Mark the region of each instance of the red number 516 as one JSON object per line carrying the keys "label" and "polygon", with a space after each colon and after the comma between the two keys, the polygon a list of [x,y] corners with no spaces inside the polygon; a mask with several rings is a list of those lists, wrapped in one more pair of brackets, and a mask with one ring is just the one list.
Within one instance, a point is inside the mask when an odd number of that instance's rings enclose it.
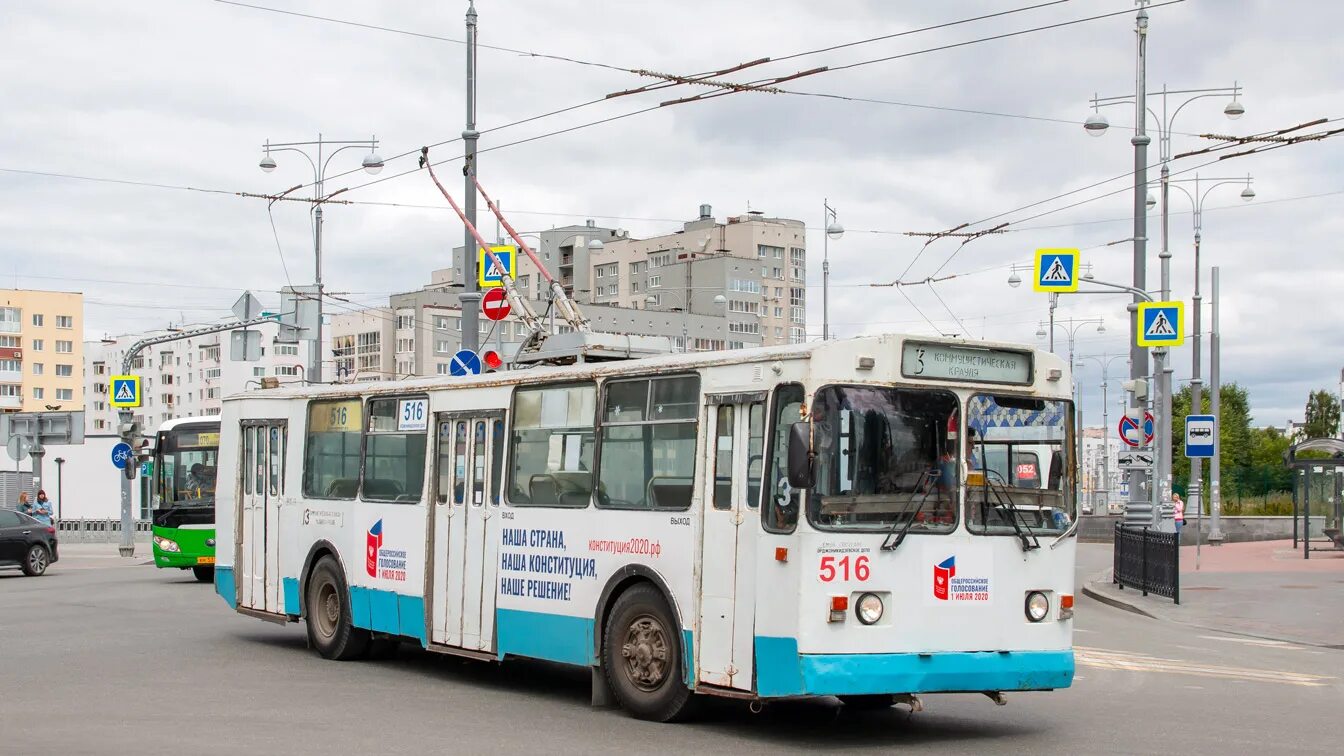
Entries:
{"label": "red number 516", "polygon": [[836,557],[827,555],[821,557],[819,573],[819,580],[825,583],[832,582],[838,578],[844,581],[867,581],[870,576],[869,558],[865,555],[861,555],[851,560],[849,556]]}

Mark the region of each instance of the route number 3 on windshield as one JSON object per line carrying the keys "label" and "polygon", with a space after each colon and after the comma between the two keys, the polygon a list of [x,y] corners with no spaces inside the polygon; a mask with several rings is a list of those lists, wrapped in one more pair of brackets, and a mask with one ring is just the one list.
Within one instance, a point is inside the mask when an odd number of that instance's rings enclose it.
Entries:
{"label": "route number 3 on windshield", "polygon": [[860,555],[853,558],[846,556],[823,555],[820,560],[819,572],[818,577],[821,583],[829,583],[838,579],[845,582],[854,581],[862,582],[868,580],[871,574],[868,555]]}

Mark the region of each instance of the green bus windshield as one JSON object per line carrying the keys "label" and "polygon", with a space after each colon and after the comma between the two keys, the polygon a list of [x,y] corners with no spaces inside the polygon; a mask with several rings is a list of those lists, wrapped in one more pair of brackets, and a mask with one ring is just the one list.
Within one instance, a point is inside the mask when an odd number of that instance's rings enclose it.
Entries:
{"label": "green bus windshield", "polygon": [[159,433],[155,470],[155,493],[158,507],[167,508],[183,506],[198,507],[213,507],[216,483],[219,432],[217,427],[204,427],[175,429]]}

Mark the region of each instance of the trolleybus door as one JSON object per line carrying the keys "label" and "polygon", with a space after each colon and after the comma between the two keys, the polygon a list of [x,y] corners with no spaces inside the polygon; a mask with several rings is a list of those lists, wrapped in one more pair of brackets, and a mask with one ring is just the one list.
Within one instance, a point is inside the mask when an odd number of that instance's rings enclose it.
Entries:
{"label": "trolleybus door", "polygon": [[703,501],[703,536],[697,664],[700,682],[751,691],[753,683],[753,653],[756,533],[762,472],[765,410],[763,393],[709,396],[706,408],[709,457]]}
{"label": "trolleybus door", "polygon": [[276,613],[283,612],[279,571],[279,509],[282,491],[285,437],[285,424],[272,421],[242,425],[243,447],[243,465],[241,486],[243,494],[238,533],[236,560],[241,569],[239,605],[249,608]]}
{"label": "trolleybus door", "polygon": [[474,650],[493,649],[496,562],[498,553],[495,521],[500,500],[503,441],[503,413],[482,413],[471,416],[440,416],[438,423],[438,452],[436,456],[436,491],[433,516],[433,568],[431,641]]}

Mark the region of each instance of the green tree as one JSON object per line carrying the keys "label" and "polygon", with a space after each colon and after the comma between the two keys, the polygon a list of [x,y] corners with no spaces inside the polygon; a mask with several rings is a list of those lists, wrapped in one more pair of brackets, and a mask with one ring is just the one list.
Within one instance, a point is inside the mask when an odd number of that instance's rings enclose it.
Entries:
{"label": "green tree", "polygon": [[1304,432],[1307,438],[1332,438],[1337,436],[1339,432],[1341,409],[1339,400],[1327,390],[1318,390],[1312,392],[1309,396],[1305,407]]}
{"label": "green tree", "polygon": [[[1250,424],[1249,399],[1246,390],[1235,383],[1221,385],[1218,426],[1221,463],[1224,470],[1246,467],[1253,462],[1253,433]],[[1191,393],[1188,384],[1172,396],[1172,463],[1173,485],[1180,491],[1187,491],[1190,474],[1190,463],[1184,452],[1184,416],[1191,414],[1210,414],[1211,393],[1206,391],[1201,394],[1202,406],[1199,412],[1191,412]],[[1205,477],[1207,483],[1207,467]]]}

